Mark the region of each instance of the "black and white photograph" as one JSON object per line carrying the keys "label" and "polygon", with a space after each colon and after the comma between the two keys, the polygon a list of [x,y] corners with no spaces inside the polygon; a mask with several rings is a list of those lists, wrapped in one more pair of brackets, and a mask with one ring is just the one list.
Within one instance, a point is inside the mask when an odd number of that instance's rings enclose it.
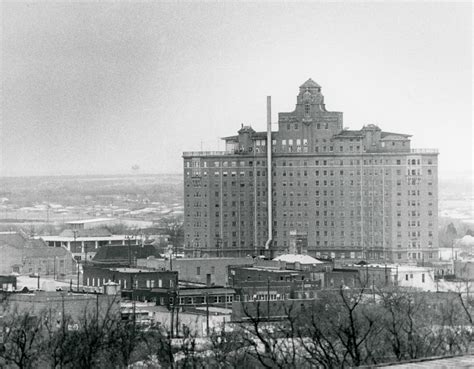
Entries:
{"label": "black and white photograph", "polygon": [[241,368],[245,369],[420,368],[474,368],[474,141],[473,118],[473,5],[471,1],[276,1],[0,0],[0,369],[134,369]]}

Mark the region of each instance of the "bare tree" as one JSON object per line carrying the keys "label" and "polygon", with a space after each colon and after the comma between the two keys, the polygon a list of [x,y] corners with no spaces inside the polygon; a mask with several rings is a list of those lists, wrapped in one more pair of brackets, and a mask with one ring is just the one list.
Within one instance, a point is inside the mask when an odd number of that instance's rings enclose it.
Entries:
{"label": "bare tree", "polygon": [[2,323],[3,343],[0,350],[0,358],[2,358],[6,367],[10,368],[13,366],[23,369],[34,368],[38,366],[42,359],[42,352],[41,347],[43,328],[43,320],[41,316],[26,313],[20,314],[15,311],[8,316]]}

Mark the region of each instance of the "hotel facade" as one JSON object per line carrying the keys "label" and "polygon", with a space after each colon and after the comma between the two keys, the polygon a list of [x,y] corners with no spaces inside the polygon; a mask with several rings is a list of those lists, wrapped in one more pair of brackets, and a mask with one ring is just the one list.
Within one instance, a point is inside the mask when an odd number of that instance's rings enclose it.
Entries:
{"label": "hotel facade", "polygon": [[199,257],[263,255],[274,257],[286,253],[300,253],[318,257],[357,260],[372,260],[402,263],[410,262],[417,263],[438,260],[438,183],[438,152],[434,149],[413,149],[410,145],[410,135],[383,131],[377,125],[369,124],[358,130],[351,130],[343,127],[343,113],[327,111],[320,86],[310,79],[300,86],[295,111],[278,113],[278,131],[271,131],[271,99],[267,97],[267,131],[257,133],[252,127],[243,125],[235,136],[225,137],[226,150],[221,152],[184,152],[185,256]]}

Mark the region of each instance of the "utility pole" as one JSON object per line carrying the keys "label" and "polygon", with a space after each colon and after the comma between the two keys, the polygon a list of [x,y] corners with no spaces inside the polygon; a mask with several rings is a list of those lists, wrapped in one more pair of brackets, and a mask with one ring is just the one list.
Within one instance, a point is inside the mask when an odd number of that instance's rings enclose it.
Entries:
{"label": "utility pole", "polygon": [[133,324],[133,334],[135,334],[136,330],[136,303],[134,299],[132,302]]}
{"label": "utility pole", "polygon": [[207,291],[205,295],[206,301],[206,336],[209,337],[209,297]]}
{"label": "utility pole", "polygon": [[97,328],[98,330],[99,320],[99,294],[100,293],[96,292],[96,322]]}
{"label": "utility pole", "polygon": [[65,294],[61,293],[62,305],[62,329],[63,337],[65,337],[65,306],[64,295]]}
{"label": "utility pole", "polygon": [[88,246],[87,242],[84,242],[85,259],[85,263],[89,262],[88,261]]}
{"label": "utility pole", "polygon": [[270,277],[267,277],[267,321],[270,321]]}
{"label": "utility pole", "polygon": [[180,300],[179,293],[179,283],[177,283],[176,286],[176,292],[177,290],[176,297],[176,303],[177,307],[176,312],[176,334],[179,338],[179,315],[180,303],[179,298]]}
{"label": "utility pole", "polygon": [[398,275],[399,277],[398,272],[398,265],[396,265],[396,285],[398,288]]}
{"label": "utility pole", "polygon": [[[73,230],[72,233],[73,231],[74,243],[74,247],[76,247],[76,243],[78,230]],[[72,247],[69,247],[69,251],[72,251],[71,248]]]}
{"label": "utility pole", "polygon": [[77,260],[76,264],[77,270],[77,292],[79,292],[79,282],[80,276],[79,263]]}
{"label": "utility pole", "polygon": [[128,246],[128,266],[131,267],[131,240],[130,236],[127,235],[126,237]]}
{"label": "utility pole", "polygon": [[[171,272],[173,270],[172,261],[173,253],[173,249],[171,249],[169,253],[170,269]],[[171,247],[173,247],[172,245]]]}
{"label": "utility pole", "polygon": [[[173,338],[174,322],[174,309],[175,301],[173,301],[172,305],[170,302],[169,306],[170,305],[171,318],[170,323],[170,338]],[[176,298],[176,293],[173,294],[174,298]],[[171,296],[171,293],[170,294]]]}

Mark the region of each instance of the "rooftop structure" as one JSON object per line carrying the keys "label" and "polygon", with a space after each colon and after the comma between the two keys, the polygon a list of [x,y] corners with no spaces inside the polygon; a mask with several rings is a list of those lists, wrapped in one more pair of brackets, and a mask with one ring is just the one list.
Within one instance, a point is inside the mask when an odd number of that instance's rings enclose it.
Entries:
{"label": "rooftop structure", "polygon": [[325,263],[308,255],[296,254],[285,254],[277,257],[272,260],[279,261],[283,261],[287,263],[291,263],[310,264],[310,265],[317,264],[321,264]]}

